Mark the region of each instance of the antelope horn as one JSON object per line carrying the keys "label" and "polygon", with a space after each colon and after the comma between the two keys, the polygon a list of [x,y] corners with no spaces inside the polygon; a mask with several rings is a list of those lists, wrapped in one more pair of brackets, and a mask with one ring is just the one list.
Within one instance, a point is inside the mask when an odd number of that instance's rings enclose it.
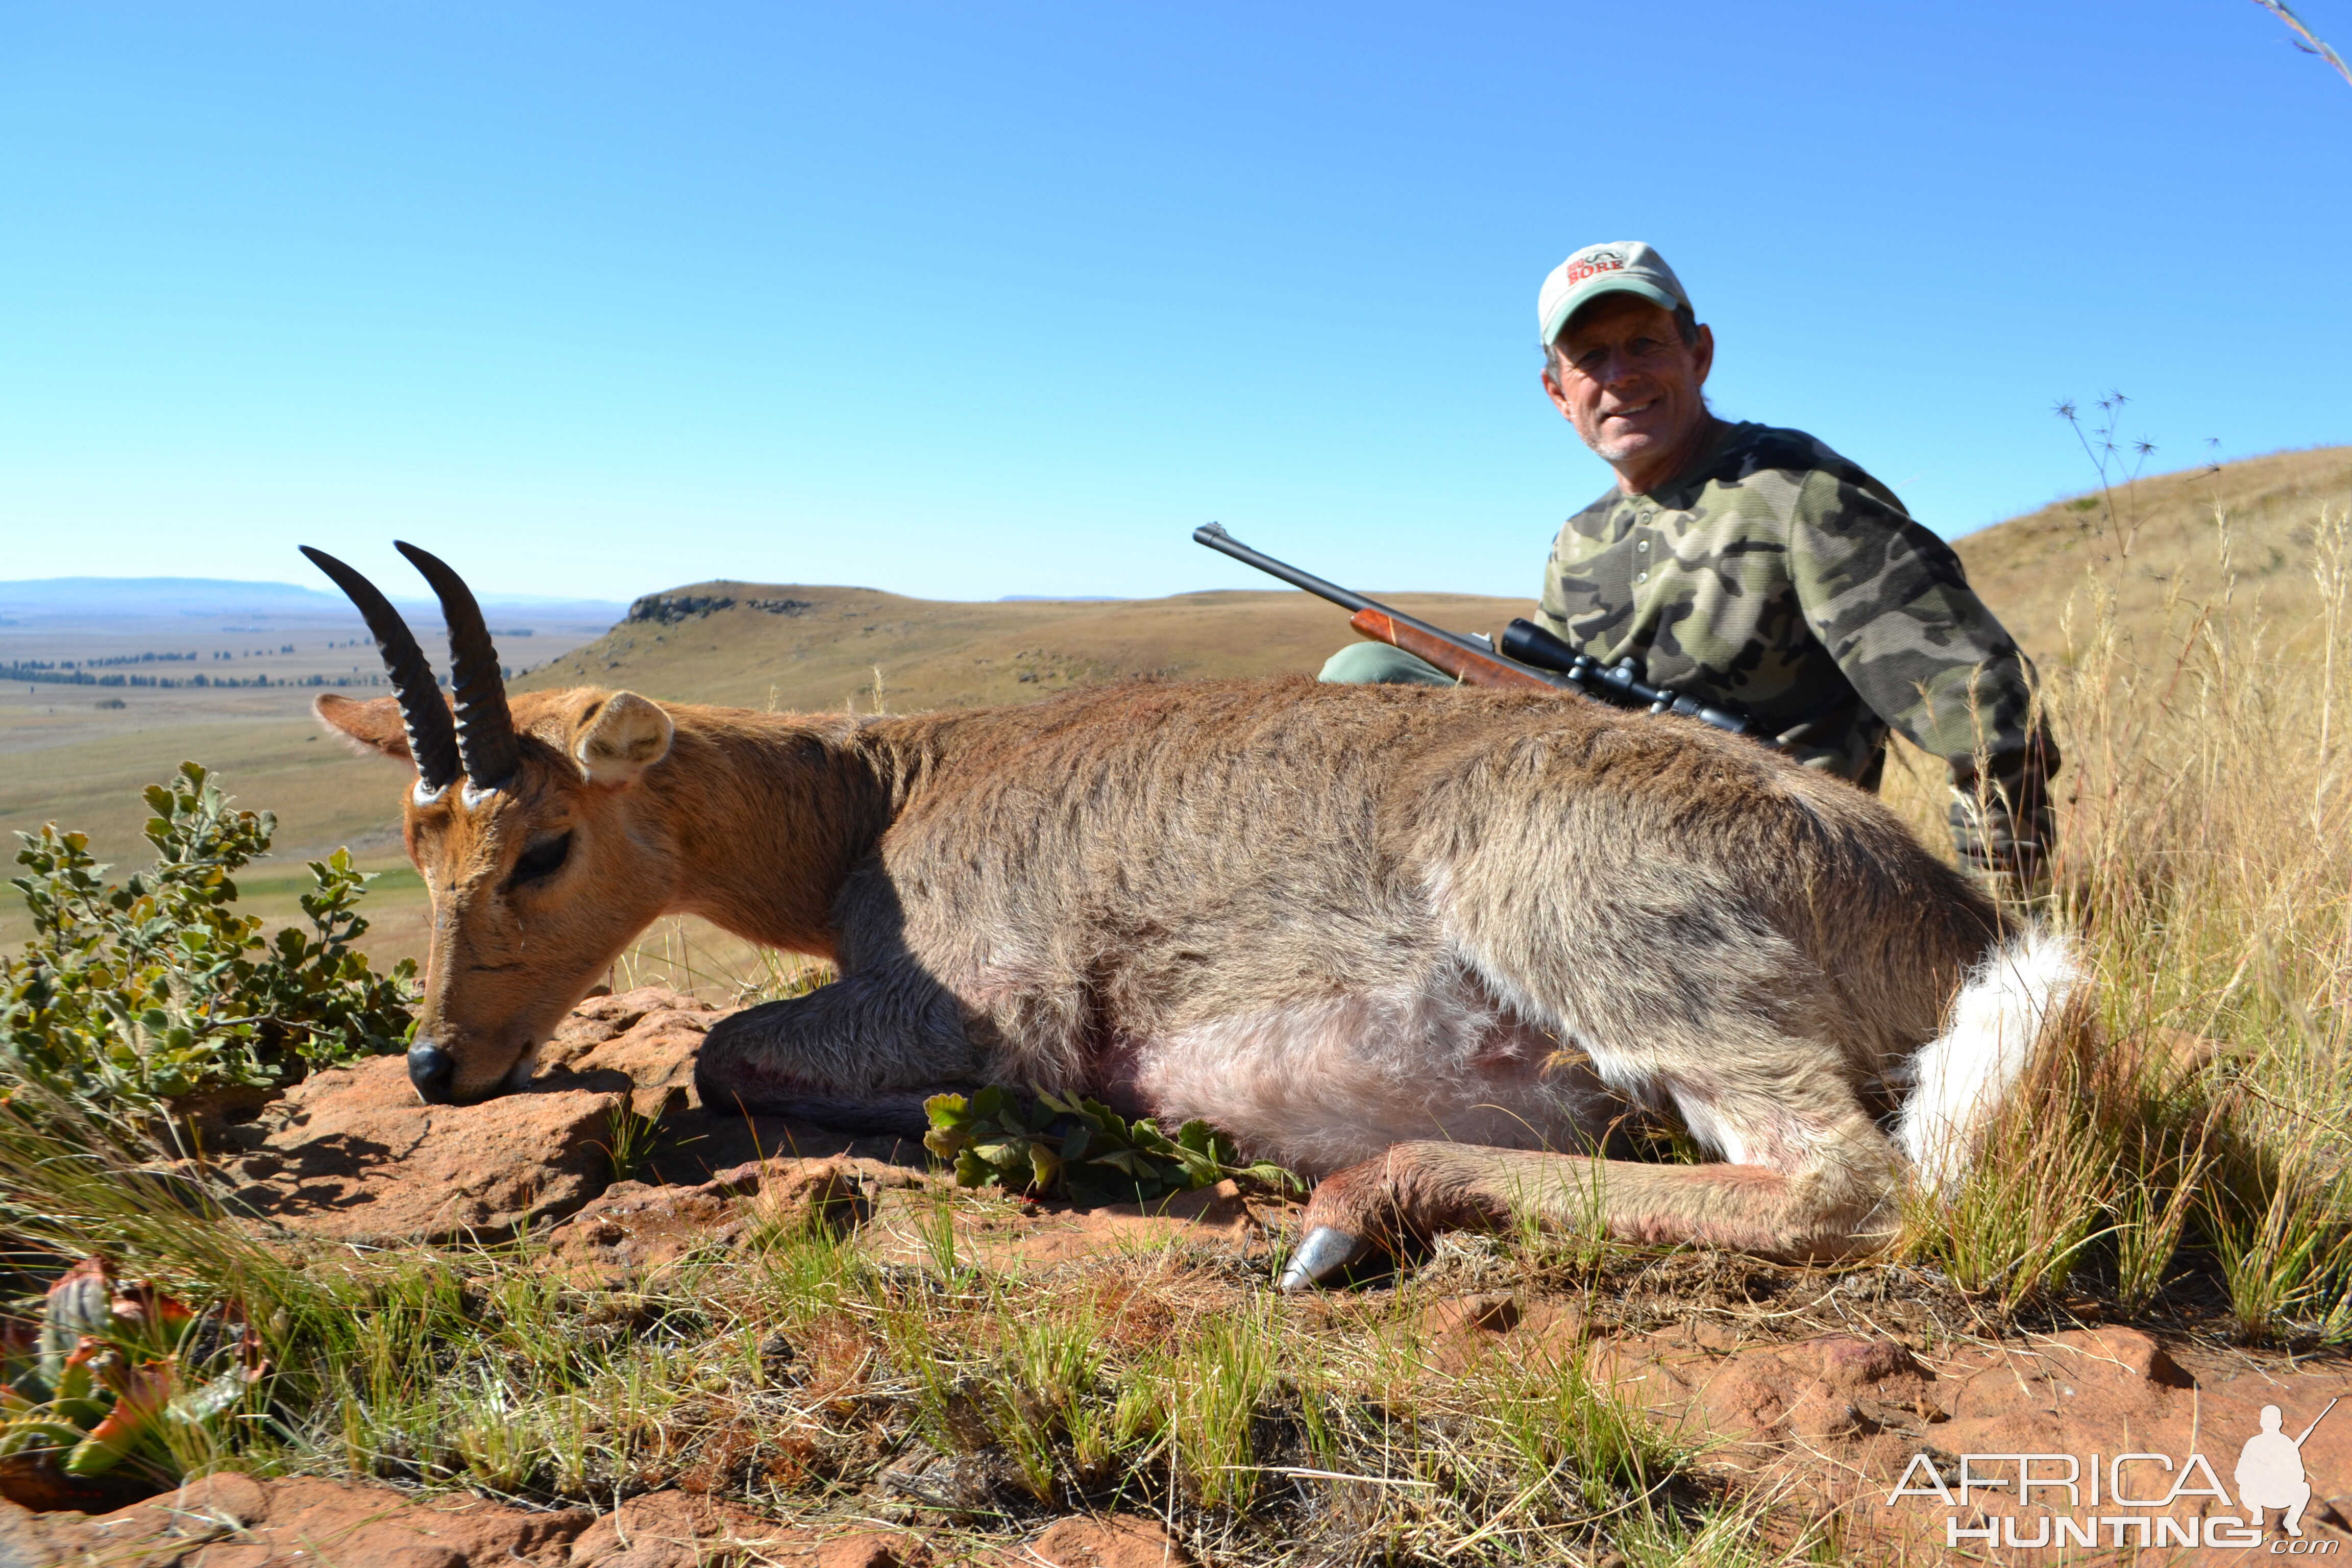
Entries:
{"label": "antelope horn", "polygon": [[498,789],[510,783],[520,768],[520,752],[496,652],[476,598],[452,567],[412,543],[395,541],[395,546],[426,579],[441,602],[451,647],[452,670],[451,689],[456,718],[457,745],[472,789]]}
{"label": "antelope horn", "polygon": [[300,552],[337,584],[358,608],[380,650],[401,711],[410,750],[423,790],[436,794],[455,781],[461,769],[460,751],[450,712],[441,696],[428,661],[402,617],[380,591],[355,569],[321,551],[303,545]]}

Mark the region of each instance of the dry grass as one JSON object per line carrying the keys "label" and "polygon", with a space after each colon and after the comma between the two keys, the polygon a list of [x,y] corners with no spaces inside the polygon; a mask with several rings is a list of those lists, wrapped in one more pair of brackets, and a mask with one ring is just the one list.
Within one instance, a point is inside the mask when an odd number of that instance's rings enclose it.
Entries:
{"label": "dry grass", "polygon": [[[2207,512],[2201,536],[2171,541],[2160,603],[2135,616],[2121,609],[2151,578],[2121,552],[2094,552],[2056,595],[2059,656],[2044,662],[2046,705],[2066,752],[2054,916],[2084,937],[2101,980],[2096,1013],[2075,1019],[1953,1212],[1916,1216],[1914,1245],[1967,1284],[2015,1302],[2080,1278],[2099,1280],[2126,1310],[2223,1311],[2241,1335],[2336,1341],[2352,1332],[2352,773],[2345,731],[2352,707],[2352,472],[2345,490],[2306,497],[2306,513],[2273,517],[2270,534],[2299,541],[2305,580],[2289,592],[2267,551],[2252,583],[2238,519],[2221,507]],[[1942,802],[1929,770],[1913,767],[1889,786],[1889,798],[1933,843]]]}

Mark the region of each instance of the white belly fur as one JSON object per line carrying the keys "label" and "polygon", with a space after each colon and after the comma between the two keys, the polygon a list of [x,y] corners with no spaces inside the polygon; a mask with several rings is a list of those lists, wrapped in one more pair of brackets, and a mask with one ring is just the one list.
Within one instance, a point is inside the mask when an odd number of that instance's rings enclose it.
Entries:
{"label": "white belly fur", "polygon": [[1472,973],[1457,967],[1412,990],[1350,994],[1226,1017],[1183,1028],[1146,1043],[1138,1054],[1134,1088],[1167,1127],[1196,1116],[1231,1133],[1245,1152],[1310,1173],[1325,1173],[1376,1155],[1394,1142],[1415,1139],[1580,1152],[1593,1148],[1625,1105],[1550,1037],[1499,1007]]}

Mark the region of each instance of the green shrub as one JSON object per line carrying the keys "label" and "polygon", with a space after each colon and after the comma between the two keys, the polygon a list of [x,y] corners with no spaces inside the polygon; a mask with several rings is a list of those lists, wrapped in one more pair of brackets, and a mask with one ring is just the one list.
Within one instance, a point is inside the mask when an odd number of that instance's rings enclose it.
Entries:
{"label": "green shrub", "polygon": [[1082,1205],[1148,1201],[1174,1193],[1209,1186],[1229,1177],[1248,1177],[1275,1185],[1296,1184],[1297,1179],[1275,1164],[1241,1166],[1233,1143],[1200,1121],[1186,1121],[1171,1140],[1148,1118],[1130,1121],[1092,1099],[1065,1101],[1043,1093],[1026,1111],[1006,1089],[992,1085],[970,1098],[952,1094],[931,1097],[924,1106],[932,1127],[923,1142],[932,1153],[952,1163],[959,1186],[998,1184],[1018,1193],[1060,1196]]}
{"label": "green shrub", "polygon": [[0,958],[0,1098],[62,1098],[84,1114],[130,1130],[146,1126],[173,1100],[240,1086],[272,1087],[299,1077],[312,1065],[402,1048],[411,1029],[412,960],[379,975],[353,944],[368,927],[354,908],[371,877],[353,869],[347,848],[309,865],[316,888],[300,900],[310,929],[290,926],[267,940],[261,917],[237,913],[233,873],[268,850],[276,826],[272,815],[235,809],[201,765],[184,762],[176,779],[144,790],[155,864],[120,885],[104,882],[83,834],[45,826],[16,858],[29,874],[14,879],[33,917],[36,935],[18,956]]}

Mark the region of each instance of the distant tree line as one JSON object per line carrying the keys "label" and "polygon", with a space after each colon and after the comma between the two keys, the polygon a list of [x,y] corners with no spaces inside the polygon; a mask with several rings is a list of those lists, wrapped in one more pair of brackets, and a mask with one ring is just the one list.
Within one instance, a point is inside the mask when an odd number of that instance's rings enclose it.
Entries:
{"label": "distant tree line", "polygon": [[[269,687],[323,688],[380,687],[386,683],[383,674],[310,675],[272,677],[265,674],[247,678],[209,677],[202,673],[184,678],[114,673],[95,676],[83,669],[63,668],[53,663],[30,661],[0,665],[0,682],[14,680],[83,686],[158,689],[210,689]],[[528,670],[502,665],[502,677],[512,680]],[[445,671],[437,676],[438,684],[446,689],[450,679]]]}
{"label": "distant tree line", "polygon": [[385,684],[381,674],[319,675],[273,678],[265,674],[246,678],[208,676],[202,673],[184,678],[114,673],[95,676],[85,669],[68,669],[46,663],[0,664],[0,679],[85,686],[163,689],[286,687],[372,687]]}

